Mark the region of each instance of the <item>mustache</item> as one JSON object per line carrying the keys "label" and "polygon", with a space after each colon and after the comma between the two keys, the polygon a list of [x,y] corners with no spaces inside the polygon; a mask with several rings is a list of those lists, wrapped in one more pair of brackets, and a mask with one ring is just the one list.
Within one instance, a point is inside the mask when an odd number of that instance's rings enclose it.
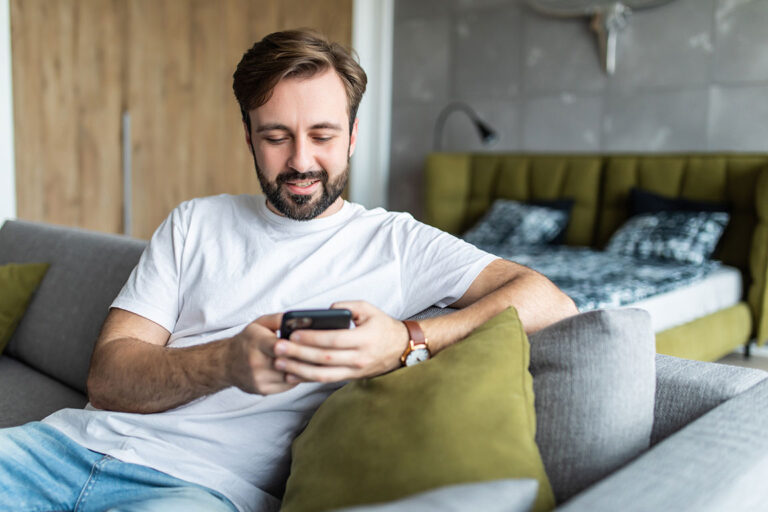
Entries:
{"label": "mustache", "polygon": [[301,172],[293,170],[279,174],[276,178],[276,184],[284,184],[290,181],[309,180],[319,180],[326,184],[328,180],[328,173],[324,170]]}

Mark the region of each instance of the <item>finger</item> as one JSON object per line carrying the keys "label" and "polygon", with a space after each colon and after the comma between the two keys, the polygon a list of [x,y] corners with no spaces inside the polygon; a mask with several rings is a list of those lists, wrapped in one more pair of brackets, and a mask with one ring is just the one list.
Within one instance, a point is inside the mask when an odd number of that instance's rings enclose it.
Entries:
{"label": "finger", "polygon": [[357,325],[372,315],[378,310],[368,302],[364,301],[343,301],[334,303],[331,305],[331,309],[347,309],[351,311],[354,323]]}
{"label": "finger", "polygon": [[344,329],[340,330],[302,330],[294,331],[290,337],[290,341],[294,344],[298,344],[330,349],[353,349],[362,345],[361,335],[358,329]]}
{"label": "finger", "polygon": [[321,348],[294,343],[287,341],[280,341],[275,346],[275,352],[278,358],[274,367],[279,370],[283,368],[277,363],[282,359],[288,358],[312,364],[330,366],[341,366],[358,367],[360,356],[359,352],[354,350]]}
{"label": "finger", "polygon": [[337,382],[356,378],[357,372],[348,367],[340,366],[321,366],[305,363],[290,359],[285,360],[285,370],[286,374],[295,376],[290,379],[297,378],[309,382]]}
{"label": "finger", "polygon": [[274,332],[278,331],[281,324],[283,313],[275,313],[262,316],[255,320],[254,322],[267,328]]}

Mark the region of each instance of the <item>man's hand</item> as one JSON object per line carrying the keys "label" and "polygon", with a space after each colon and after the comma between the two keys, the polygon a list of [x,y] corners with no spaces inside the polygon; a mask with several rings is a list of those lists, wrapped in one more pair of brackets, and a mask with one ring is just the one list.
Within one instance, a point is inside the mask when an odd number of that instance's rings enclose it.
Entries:
{"label": "man's hand", "polygon": [[408,332],[404,324],[364,301],[337,302],[330,307],[350,309],[356,328],[348,330],[298,330],[293,332],[289,340],[279,340],[274,346],[275,359],[274,366],[276,370],[287,373],[286,382],[335,382],[379,375],[387,372],[400,366],[400,357],[408,345]]}
{"label": "man's hand", "polygon": [[262,316],[247,326],[237,335],[231,339],[230,365],[230,375],[233,385],[248,393],[256,393],[266,395],[286,391],[296,386],[296,381],[292,383],[286,381],[286,372],[276,370],[274,366],[275,358],[274,348],[278,340],[275,333],[279,328],[282,317],[281,313]]}

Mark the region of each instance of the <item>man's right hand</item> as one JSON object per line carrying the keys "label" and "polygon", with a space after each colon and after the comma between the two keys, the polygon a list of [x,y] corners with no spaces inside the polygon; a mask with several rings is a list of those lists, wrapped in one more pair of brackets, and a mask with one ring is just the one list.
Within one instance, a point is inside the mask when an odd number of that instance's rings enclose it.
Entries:
{"label": "man's right hand", "polygon": [[230,377],[234,386],[248,393],[256,393],[266,395],[286,391],[296,386],[296,383],[286,383],[286,373],[274,369],[274,345],[278,340],[276,333],[280,326],[282,313],[262,316],[247,326],[238,334],[231,339],[230,364]]}

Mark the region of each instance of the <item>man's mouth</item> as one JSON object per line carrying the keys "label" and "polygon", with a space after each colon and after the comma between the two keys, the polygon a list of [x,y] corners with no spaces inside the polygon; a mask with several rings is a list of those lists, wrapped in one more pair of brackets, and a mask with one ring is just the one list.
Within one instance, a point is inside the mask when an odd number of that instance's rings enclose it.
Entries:
{"label": "man's mouth", "polygon": [[291,194],[303,195],[312,194],[319,186],[321,180],[314,179],[316,180],[308,180],[286,181],[285,184]]}

